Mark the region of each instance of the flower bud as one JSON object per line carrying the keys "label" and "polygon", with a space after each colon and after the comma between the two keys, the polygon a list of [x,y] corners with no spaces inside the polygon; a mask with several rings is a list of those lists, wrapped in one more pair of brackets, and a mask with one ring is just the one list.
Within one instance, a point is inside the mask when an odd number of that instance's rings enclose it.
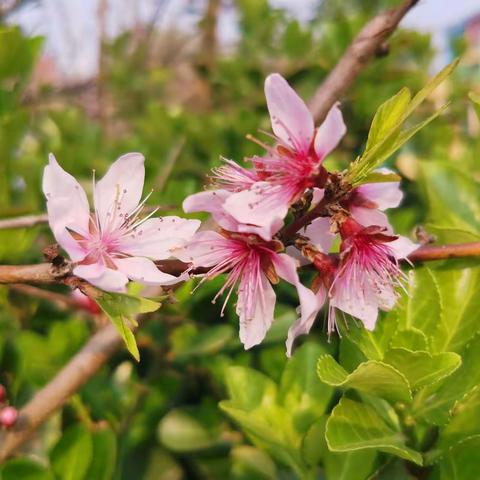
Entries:
{"label": "flower bud", "polygon": [[0,386],[0,404],[2,404],[6,402],[7,396],[6,389],[1,383]]}
{"label": "flower bud", "polygon": [[3,408],[0,412],[0,425],[1,425],[6,428],[10,428],[16,423],[18,416],[18,412],[16,408],[9,406]]}

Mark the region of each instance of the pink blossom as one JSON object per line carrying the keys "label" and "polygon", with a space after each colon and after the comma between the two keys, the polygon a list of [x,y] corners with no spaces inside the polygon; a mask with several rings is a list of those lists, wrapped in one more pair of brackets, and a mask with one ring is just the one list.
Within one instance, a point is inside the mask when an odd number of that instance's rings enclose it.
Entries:
{"label": "pink blossom", "polygon": [[114,162],[104,177],[98,182],[93,181],[94,213],[90,212],[86,193],[76,179],[61,168],[52,154],[49,158],[49,164],[45,168],[43,179],[43,191],[46,196],[49,224],[57,241],[75,264],[73,273],[101,289],[111,291],[124,291],[129,279],[146,284],[170,285],[182,280],[184,276],[176,277],[160,271],[152,260],[166,259],[172,256],[172,251],[191,239],[201,223],[197,220],[187,220],[174,216],[151,218],[154,212],[141,219],[141,213],[148,196],[141,202],[145,173],[143,155],[136,153],[128,153]]}
{"label": "pink blossom", "polygon": [[367,329],[372,330],[375,326],[379,309],[388,311],[392,309],[398,297],[398,289],[402,288],[407,279],[401,270],[399,264],[399,260],[407,257],[418,246],[406,238],[392,235],[387,228],[379,226],[372,226],[364,227],[351,218],[341,224],[340,231],[342,242],[340,248],[340,261],[332,283],[328,291],[330,302],[329,322],[328,329],[330,333],[335,327],[335,309],[338,309],[361,320]]}
{"label": "pink blossom", "polygon": [[[337,145],[347,130],[337,104],[331,109],[322,125],[315,130],[313,118],[305,103],[289,85],[283,77],[278,74],[273,74],[267,77],[265,84],[265,91],[274,137],[277,143],[274,147],[264,146],[268,152],[264,157],[253,157],[254,173],[247,174],[245,169],[231,163],[216,172],[217,181],[224,185],[228,183],[231,193],[226,200],[224,207],[239,223],[251,224],[271,230],[270,225],[284,219],[287,213],[289,206],[300,198],[307,188],[322,187],[325,177],[325,171],[322,166],[323,160]],[[245,179],[249,175],[249,181],[258,180],[247,189]]]}
{"label": "pink blossom", "polygon": [[[403,197],[399,182],[380,182],[375,183],[364,184],[354,189],[348,200],[347,207],[350,211],[353,218],[362,225],[366,226],[373,225],[378,225],[383,226],[393,231],[383,210],[398,207]],[[386,174],[392,173],[389,169],[383,168],[376,171],[379,173]]]}
{"label": "pink blossom", "polygon": [[238,286],[238,297],[236,311],[240,319],[240,338],[246,350],[258,344],[263,340],[273,321],[276,297],[271,284],[277,284],[280,278],[295,286],[299,296],[301,317],[307,322],[315,315],[319,308],[316,297],[313,292],[300,283],[297,272],[297,265],[294,259],[285,254],[277,253],[281,245],[278,241],[266,242],[256,235],[238,234],[223,231],[219,233],[211,231],[198,232],[192,241],[178,255],[183,261],[192,262],[194,267],[208,267],[209,270],[202,281],[214,278],[220,274],[228,274],[225,283],[213,300],[214,301],[226,291],[226,297],[221,312],[221,316],[234,289]]}

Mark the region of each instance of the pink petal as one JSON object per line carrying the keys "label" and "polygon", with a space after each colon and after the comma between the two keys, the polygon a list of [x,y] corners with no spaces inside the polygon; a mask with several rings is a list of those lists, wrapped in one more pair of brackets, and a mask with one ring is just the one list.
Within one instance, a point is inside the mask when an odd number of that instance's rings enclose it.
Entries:
{"label": "pink petal", "polygon": [[314,187],[313,190],[312,205],[315,205],[319,203],[324,197],[325,190],[317,187]]}
{"label": "pink petal", "polygon": [[337,102],[330,110],[326,118],[320,127],[318,127],[315,137],[314,147],[318,157],[322,160],[336,147],[346,132],[346,128],[342,114],[339,108],[339,104]]}
{"label": "pink petal", "polygon": [[268,76],[265,82],[265,93],[269,112],[271,119],[272,129],[276,136],[292,149],[303,154],[307,154],[314,135],[314,125],[313,118],[308,108],[304,102],[290,86],[286,80],[280,75],[276,73]]}
{"label": "pink petal", "polygon": [[291,356],[293,344],[295,340],[298,336],[308,334],[310,331],[316,317],[318,313],[321,309],[325,302],[326,296],[326,290],[323,286],[316,295],[316,299],[317,305],[318,310],[311,315],[304,317],[302,316],[296,320],[292,326],[289,329],[286,343],[287,355],[289,357]]}
{"label": "pink petal", "polygon": [[79,245],[71,236],[66,229],[67,228],[83,235],[88,234],[88,229],[90,215],[88,201],[85,192],[76,179],[61,168],[52,154],[49,154],[49,163],[44,170],[42,189],[47,199],[47,208],[50,227],[57,241],[67,252],[70,256],[72,260],[77,261],[83,259],[85,254]]}
{"label": "pink petal", "polygon": [[76,266],[73,270],[73,274],[88,281],[98,278],[105,272],[106,268],[103,263],[98,262],[91,264],[85,265],[81,264]]}
{"label": "pink petal", "polygon": [[388,232],[393,233],[393,229],[388,220],[387,216],[382,212],[380,210],[368,208],[352,206],[350,208],[350,212],[355,220],[363,226],[367,227],[375,225],[386,228]]}
{"label": "pink petal", "polygon": [[209,190],[190,195],[183,201],[183,209],[186,213],[201,212],[203,211],[211,213],[217,212],[222,209],[222,207],[227,198],[231,195],[231,192],[223,189],[216,190]]}
{"label": "pink petal", "polygon": [[406,237],[400,235],[399,238],[392,242],[388,243],[389,248],[393,250],[395,255],[397,259],[401,259],[406,258],[414,251],[419,248],[419,245],[414,243]]}
{"label": "pink petal", "polygon": [[114,259],[114,263],[122,273],[132,280],[147,285],[173,285],[188,278],[188,275],[181,274],[180,278],[160,271],[152,260],[142,257],[128,257],[121,259]]}
{"label": "pink petal", "polygon": [[300,304],[299,309],[300,317],[294,325],[295,327],[289,335],[287,342],[287,355],[290,356],[295,332],[309,331],[321,307],[318,299],[314,292],[302,285],[299,279],[297,271],[297,265],[294,259],[285,254],[278,254],[271,257],[278,276],[296,287],[299,296]]}
{"label": "pink petal", "polygon": [[154,218],[148,219],[133,232],[123,237],[117,251],[133,256],[137,256],[148,257],[154,260],[159,260],[166,259],[172,256],[172,250],[180,248],[193,237],[201,222],[198,220],[189,220],[174,216],[165,216],[167,217]]}
{"label": "pink petal", "polygon": [[[398,207],[403,197],[403,193],[400,189],[400,182],[384,182],[380,183],[372,183],[359,186],[356,190],[359,193],[368,200],[376,204],[377,208],[381,210]],[[377,171],[381,173],[392,173],[392,171],[388,169],[378,169]]]}
{"label": "pink petal", "polygon": [[139,153],[128,153],[117,159],[111,166],[103,178],[96,184],[94,197],[95,207],[98,214],[101,226],[104,231],[112,231],[123,223],[125,214],[128,214],[134,210],[141,200],[145,174],[144,161],[144,156]]}
{"label": "pink petal", "polygon": [[73,271],[73,273],[82,278],[83,278],[93,285],[100,289],[105,291],[120,292],[126,292],[126,284],[128,283],[128,279],[126,275],[119,271],[108,268],[106,268],[100,276],[96,277],[91,277],[84,275],[85,270],[76,270],[81,266],[77,266]]}
{"label": "pink petal", "polygon": [[185,263],[192,263],[195,268],[202,267],[211,267],[230,257],[231,253],[231,241],[227,239],[218,233],[213,231],[203,231],[195,234],[192,240],[182,248],[175,251],[175,256]]}
{"label": "pink petal", "polygon": [[[253,233],[257,233],[266,240],[270,240],[275,233],[280,229],[283,224],[283,220],[288,212],[290,200],[292,195],[290,191],[285,189],[281,186],[272,186],[266,182],[258,182],[255,186],[250,189],[230,195],[224,203],[224,210],[232,216],[239,223],[250,226],[262,227],[253,231],[250,227],[245,229]],[[236,231],[241,231],[239,226]]]}
{"label": "pink petal", "polygon": [[[236,312],[240,320],[240,339],[246,350],[262,342],[273,320],[276,297],[274,292],[267,278],[261,273],[255,282],[250,275],[244,275],[240,282]],[[247,316],[249,309],[247,303],[247,299],[251,301],[253,296],[254,308],[253,315]]]}
{"label": "pink petal", "polygon": [[331,225],[330,218],[326,217],[319,217],[314,220],[305,228],[299,231],[300,234],[310,239],[311,243],[320,251],[324,253],[329,253],[333,242],[336,236],[330,230]]}

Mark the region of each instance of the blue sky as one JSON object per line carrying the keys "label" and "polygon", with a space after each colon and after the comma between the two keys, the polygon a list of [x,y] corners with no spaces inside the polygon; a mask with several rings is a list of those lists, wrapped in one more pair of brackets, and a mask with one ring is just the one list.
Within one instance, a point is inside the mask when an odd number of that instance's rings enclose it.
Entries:
{"label": "blue sky", "polygon": [[[56,57],[65,77],[77,80],[89,76],[95,71],[98,58],[98,37],[97,12],[99,0],[41,0],[40,6],[26,8],[11,20],[21,23],[27,32],[45,35],[47,39],[46,50]],[[166,25],[174,23],[187,29],[196,22],[205,0],[109,0],[109,13],[107,19],[107,31],[113,36],[131,25],[135,18],[146,19],[151,18],[160,6],[159,24]],[[440,52],[445,52],[446,45],[444,32],[450,27],[459,23],[475,13],[480,13],[480,0],[420,0],[419,4],[410,12],[402,22],[404,26],[432,33],[434,44]],[[273,5],[285,8],[302,20],[307,20],[318,0],[269,0]],[[227,40],[235,38],[235,18],[233,10],[227,10],[223,16],[220,26],[221,37]],[[444,55],[439,53],[436,64],[444,63]]]}

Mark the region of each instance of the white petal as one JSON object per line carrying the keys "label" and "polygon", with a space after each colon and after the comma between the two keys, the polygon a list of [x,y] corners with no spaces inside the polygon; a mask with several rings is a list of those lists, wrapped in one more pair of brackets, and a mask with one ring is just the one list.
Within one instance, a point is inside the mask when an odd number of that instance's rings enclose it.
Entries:
{"label": "white petal", "polygon": [[320,251],[324,253],[329,253],[333,242],[335,238],[335,234],[333,234],[330,230],[331,225],[330,218],[326,217],[319,217],[314,220],[305,228],[299,231],[300,234],[309,238],[312,244]]}
{"label": "white petal", "polygon": [[137,206],[141,199],[144,182],[145,171],[143,154],[135,153],[129,153],[122,156],[113,163],[103,178],[96,184],[94,197],[95,207],[98,214],[100,223],[103,229],[108,231],[112,231],[122,223],[124,219],[124,215],[133,211]]}
{"label": "white petal", "polygon": [[320,159],[323,160],[338,144],[346,132],[346,127],[338,103],[331,108],[324,121],[317,130],[315,137],[315,150]]}
{"label": "white petal", "polygon": [[308,108],[304,102],[281,75],[275,73],[268,76],[265,82],[265,93],[273,131],[278,138],[297,152],[307,154],[314,134],[314,125],[313,118]]}
{"label": "white petal", "polygon": [[166,259],[172,256],[172,250],[180,248],[191,239],[200,225],[200,220],[189,220],[174,216],[165,216],[167,217],[154,218],[148,219],[133,232],[123,237],[117,250],[132,256],[137,256],[148,257],[154,260],[161,260]]}
{"label": "white petal", "polygon": [[126,292],[126,285],[128,282],[128,278],[122,272],[108,268],[105,268],[104,272],[98,277],[86,277],[76,273],[79,277],[83,278],[93,285],[100,289],[105,291],[120,292]]}
{"label": "white petal", "polygon": [[106,268],[104,264],[98,262],[93,264],[83,265],[81,264],[76,266],[73,270],[73,274],[86,280],[90,281],[90,280],[98,278],[105,272]]}
{"label": "white petal", "polygon": [[388,247],[392,249],[397,259],[401,259],[406,258],[414,251],[419,248],[419,245],[414,243],[406,237],[402,236],[398,236],[400,237],[396,240],[388,243]]}
{"label": "white petal", "polygon": [[[365,184],[357,187],[356,191],[368,200],[376,204],[377,208],[381,210],[398,207],[403,197],[403,193],[400,189],[400,182],[383,182],[379,183],[375,183]],[[377,171],[381,173],[393,173],[390,169],[378,169]]]}
{"label": "white petal", "polygon": [[152,260],[142,257],[130,257],[126,258],[113,260],[118,269],[130,279],[137,282],[147,285],[173,285],[188,278],[185,274],[178,277],[160,271]]}

